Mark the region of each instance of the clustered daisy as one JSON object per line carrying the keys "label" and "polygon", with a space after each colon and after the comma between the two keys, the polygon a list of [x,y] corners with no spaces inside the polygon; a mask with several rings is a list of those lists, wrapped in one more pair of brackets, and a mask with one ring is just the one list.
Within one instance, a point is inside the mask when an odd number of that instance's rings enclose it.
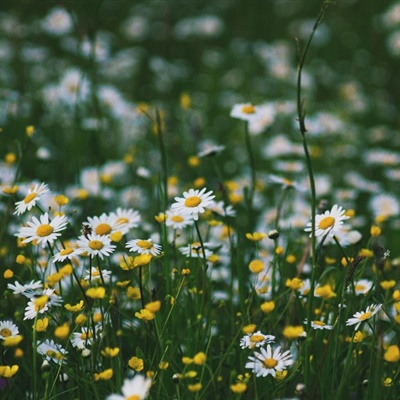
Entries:
{"label": "clustered daisy", "polygon": [[245,367],[252,370],[256,377],[265,377],[269,375],[275,377],[278,372],[282,372],[289,366],[293,365],[293,360],[289,350],[281,353],[281,347],[279,346],[273,349],[269,343],[266,348],[261,347],[259,352],[255,351],[253,356],[248,356],[249,362],[246,363]]}
{"label": "clustered daisy", "polygon": [[213,200],[215,196],[212,191],[206,192],[206,187],[201,190],[197,190],[191,189],[187,192],[183,192],[183,197],[175,197],[176,202],[172,204],[171,209],[177,213],[187,215],[191,215],[196,222],[200,214],[204,213],[205,209],[215,204]]}
{"label": "clustered daisy", "polygon": [[[343,224],[343,221],[347,220],[350,216],[345,215],[345,211],[342,207],[335,204],[331,210],[327,210],[322,214],[317,214],[315,218],[315,236],[317,237],[327,235],[332,237],[339,231]],[[312,232],[312,224],[310,221],[305,229],[306,232]],[[310,233],[310,237],[313,235]]]}

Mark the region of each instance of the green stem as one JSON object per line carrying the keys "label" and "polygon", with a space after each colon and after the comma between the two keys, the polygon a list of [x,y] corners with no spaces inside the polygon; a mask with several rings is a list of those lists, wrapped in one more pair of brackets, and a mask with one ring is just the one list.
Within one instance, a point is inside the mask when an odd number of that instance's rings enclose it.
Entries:
{"label": "green stem", "polygon": [[[308,337],[311,330],[311,323],[313,308],[313,303],[317,264],[315,259],[316,247],[315,227],[316,205],[316,194],[315,183],[311,159],[309,152],[305,133],[307,132],[305,124],[305,115],[304,102],[302,98],[302,73],[305,60],[315,33],[318,27],[322,22],[326,10],[331,1],[327,0],[324,2],[305,47],[301,54],[298,67],[297,84],[297,109],[299,128],[302,138],[303,147],[305,156],[311,191],[311,245],[312,271],[310,283],[310,288],[307,313],[307,324],[306,331]],[[311,350],[311,342],[307,338],[305,345],[304,364],[305,362],[304,375],[306,390],[310,391],[311,386],[311,364],[310,360]]]}
{"label": "green stem", "polygon": [[245,121],[245,136],[246,148],[248,153],[250,165],[251,173],[251,182],[249,194],[248,199],[250,212],[251,212],[255,189],[256,183],[256,177],[255,160],[254,155],[251,144],[250,136],[249,132],[248,121]]}

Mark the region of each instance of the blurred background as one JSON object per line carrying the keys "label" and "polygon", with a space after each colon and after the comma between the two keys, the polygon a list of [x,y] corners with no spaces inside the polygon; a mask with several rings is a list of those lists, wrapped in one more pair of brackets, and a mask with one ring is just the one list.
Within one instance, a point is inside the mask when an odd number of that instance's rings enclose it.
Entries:
{"label": "blurred background", "polygon": [[[188,158],[210,146],[221,145],[226,147],[218,161],[225,179],[249,176],[249,160],[244,148],[244,123],[229,116],[234,104],[249,103],[263,107],[264,118],[250,128],[259,178],[274,174],[296,180],[306,187],[307,182],[296,112],[296,94],[298,47],[303,49],[323,2],[298,0],[240,1],[43,1],[21,0],[12,2],[2,1],[0,16],[0,117],[2,158],[11,152],[18,155],[20,180],[36,179],[49,182],[59,188],[71,183],[82,184],[82,169],[92,166],[100,167],[111,160],[128,161],[140,178],[158,177],[160,162],[158,142],[154,134],[154,110],[158,109],[162,116],[167,150],[170,154],[168,175],[178,175],[184,183],[215,173],[206,162],[195,174],[187,165]],[[330,5],[311,45],[303,74],[303,95],[307,115],[306,124],[317,177],[317,195],[338,200],[363,203],[374,193],[397,192],[393,185],[400,180],[400,137],[398,133],[400,84],[398,78],[400,50],[400,1],[376,1],[338,0]],[[28,151],[22,145],[28,124],[36,128]],[[9,184],[3,173],[1,184]]]}

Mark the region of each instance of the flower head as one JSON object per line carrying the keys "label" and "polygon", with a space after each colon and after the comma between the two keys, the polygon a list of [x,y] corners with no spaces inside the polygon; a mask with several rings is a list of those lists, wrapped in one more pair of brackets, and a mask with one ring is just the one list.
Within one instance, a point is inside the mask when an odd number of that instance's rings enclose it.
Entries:
{"label": "flower head", "polygon": [[275,340],[275,336],[271,335],[266,335],[261,332],[262,331],[258,331],[254,333],[250,333],[241,338],[240,343],[240,347],[243,349],[247,348],[252,349],[256,347],[260,347],[266,345],[264,344],[273,343]]}
{"label": "flower head", "polygon": [[176,203],[173,203],[171,207],[172,210],[178,213],[188,215],[192,215],[194,220],[198,220],[200,214],[204,212],[206,207],[211,207],[214,203],[213,198],[215,197],[212,191],[205,193],[207,189],[203,187],[202,191],[191,189],[187,192],[183,193],[184,198],[175,197]]}
{"label": "flower head", "polygon": [[154,256],[156,256],[160,254],[162,248],[160,245],[153,243],[151,238],[150,238],[146,240],[142,239],[137,239],[131,240],[126,243],[126,247],[131,251],[135,251],[141,254],[150,254]]}
{"label": "flower head", "polygon": [[0,321],[0,339],[5,339],[6,337],[10,337],[15,336],[19,334],[19,330],[17,326],[11,321]]}
{"label": "flower head", "polygon": [[292,365],[293,361],[292,356],[289,351],[281,352],[281,348],[279,345],[274,351],[269,343],[268,344],[266,349],[264,348],[260,348],[260,352],[254,352],[254,356],[249,356],[249,362],[246,363],[245,367],[251,369],[256,375],[256,377],[265,377],[269,375],[276,376],[277,371],[284,371],[286,367]]}
{"label": "flower head", "polygon": [[368,306],[366,310],[367,311],[358,312],[354,314],[352,318],[350,318],[346,321],[346,325],[349,326],[355,325],[355,330],[357,330],[363,321],[364,321],[371,318],[381,309],[382,305],[383,304],[373,304],[369,306]]}
{"label": "flower head", "polygon": [[54,241],[61,235],[60,231],[64,230],[68,222],[66,216],[58,216],[54,217],[54,219],[50,221],[48,213],[43,213],[39,218],[33,217],[32,220],[27,223],[28,227],[22,227],[19,232],[16,236],[24,239],[21,243],[28,243],[34,241],[44,247],[48,244],[52,245]]}
{"label": "flower head", "polygon": [[[336,232],[340,230],[341,226],[343,225],[343,221],[349,218],[345,213],[345,211],[342,207],[335,204],[331,210],[327,210],[324,214],[320,214],[316,215],[315,220],[315,237],[322,236],[327,234],[331,237],[334,236]],[[306,232],[311,232],[312,228],[312,224],[310,221],[305,229]],[[310,233],[310,237],[313,235]]]}
{"label": "flower head", "polygon": [[187,226],[193,225],[193,217],[189,214],[182,214],[172,211],[167,210],[166,215],[166,226],[171,227],[174,229],[182,229],[186,227]]}
{"label": "flower head", "polygon": [[90,234],[86,236],[81,235],[76,245],[80,246],[76,250],[76,254],[81,254],[85,253],[89,254],[91,258],[99,256],[102,260],[104,256],[108,257],[115,250],[116,246],[111,244],[111,239],[105,235]]}
{"label": "flower head", "polygon": [[105,400],[125,400],[130,399],[141,400],[145,399],[151,387],[152,382],[151,379],[146,378],[141,375],[136,375],[133,379],[129,380],[130,379],[125,379],[123,385],[121,389],[123,395],[113,394],[109,395]]}
{"label": "flower head", "polygon": [[16,207],[14,214],[20,215],[32,209],[36,204],[42,194],[49,192],[47,184],[41,183],[42,184],[37,184],[32,188],[28,189],[28,192],[24,199],[20,201],[15,203]]}

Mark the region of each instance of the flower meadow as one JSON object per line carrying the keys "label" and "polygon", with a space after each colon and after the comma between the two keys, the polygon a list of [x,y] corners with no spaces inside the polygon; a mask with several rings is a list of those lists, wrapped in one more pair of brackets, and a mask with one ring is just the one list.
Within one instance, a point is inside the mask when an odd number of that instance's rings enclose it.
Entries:
{"label": "flower meadow", "polygon": [[4,4],[0,13],[0,158],[0,399],[61,399],[116,400],[165,399],[400,399],[400,234],[400,153],[398,61],[400,54],[400,2],[270,0],[249,2],[121,1],[61,2],[30,0]]}

